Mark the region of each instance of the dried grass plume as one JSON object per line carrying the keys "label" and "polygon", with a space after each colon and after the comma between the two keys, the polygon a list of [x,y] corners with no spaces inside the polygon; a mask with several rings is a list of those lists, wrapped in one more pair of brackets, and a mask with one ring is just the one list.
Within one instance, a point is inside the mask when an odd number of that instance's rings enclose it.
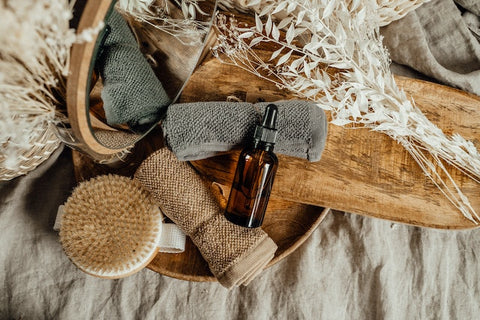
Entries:
{"label": "dried grass plume", "polygon": [[[353,128],[366,128],[386,134],[401,144],[411,155],[430,179],[442,192],[469,220],[478,223],[480,218],[446,169],[445,164],[455,166],[476,181],[480,182],[480,154],[471,141],[466,140],[458,134],[446,135],[424,115],[396,84],[389,68],[390,60],[378,31],[383,18],[377,14],[382,9],[376,1],[344,0],[244,0],[244,5],[255,13],[255,23],[251,26],[240,26],[234,19],[219,14],[216,24],[219,43],[213,50],[215,55],[224,62],[238,66],[262,78],[275,83],[279,88],[286,89],[300,97],[317,102],[318,106],[330,112],[333,124]],[[264,58],[256,54],[254,47],[264,42],[277,48],[270,57]],[[327,73],[328,69],[337,71]]]}

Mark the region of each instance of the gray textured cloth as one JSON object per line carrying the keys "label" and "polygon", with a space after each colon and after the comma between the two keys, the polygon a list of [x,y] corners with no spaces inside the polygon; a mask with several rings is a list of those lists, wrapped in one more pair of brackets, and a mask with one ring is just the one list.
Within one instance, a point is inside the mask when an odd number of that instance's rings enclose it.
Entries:
{"label": "gray textured cloth", "polygon": [[[198,160],[213,156],[221,152],[230,150],[236,147],[243,147],[252,141],[256,124],[260,122],[268,102],[252,104],[244,102],[200,102],[196,103],[173,104],[169,107],[162,125],[166,143],[180,160]],[[327,134],[327,121],[324,111],[313,103],[307,101],[294,100],[288,101],[272,102],[278,106],[277,126],[278,130],[274,152],[286,155],[307,159],[312,162],[320,160],[325,145]]]}
{"label": "gray textured cloth", "polygon": [[101,53],[96,62],[96,67],[99,71],[104,85],[101,95],[107,120],[110,125],[127,124],[135,131],[142,131],[147,127],[161,119],[171,101],[163,87],[139,49],[133,34],[122,16],[114,10],[106,22],[111,31],[106,38]]}
{"label": "gray textured cloth", "polygon": [[406,65],[442,83],[460,88],[480,96],[480,43],[468,23],[473,14],[477,19],[480,12],[480,1],[474,0],[468,0],[456,1],[470,11],[462,13],[452,0],[434,0],[424,4],[415,11],[383,28],[384,43],[389,50],[393,61],[400,64]]}

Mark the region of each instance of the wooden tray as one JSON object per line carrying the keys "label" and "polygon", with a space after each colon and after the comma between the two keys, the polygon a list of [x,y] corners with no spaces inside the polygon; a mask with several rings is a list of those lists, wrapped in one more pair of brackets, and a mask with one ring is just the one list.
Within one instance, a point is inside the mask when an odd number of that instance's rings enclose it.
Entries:
{"label": "wooden tray", "polygon": [[[418,165],[402,146],[383,134],[363,129],[347,129],[329,124],[329,131],[325,149],[320,162],[312,163],[300,159],[279,155],[279,166],[272,195],[283,199],[335,209],[417,226],[445,229],[467,229],[479,226],[468,220],[450,203],[424,174]],[[457,132],[480,148],[480,97],[448,87],[428,82],[401,77],[396,77],[397,83],[425,114],[432,121],[448,134]],[[272,84],[236,67],[224,64],[212,57],[207,57],[205,61],[199,66],[182,94],[183,101],[224,101],[233,94],[242,100],[253,102],[260,98],[270,101],[295,98],[286,91],[279,90]],[[239,151],[192,163],[197,170],[207,177],[220,183],[226,183],[232,180],[236,161]],[[473,207],[480,213],[480,185],[476,183],[454,168],[448,166],[448,171],[469,199]]]}
{"label": "wooden tray", "polygon": [[[115,153],[120,150],[106,148],[96,141],[91,132],[87,120],[88,112],[101,116],[103,112],[101,102],[98,98],[99,92],[91,92],[90,97],[90,107],[88,111],[85,104],[87,91],[86,87],[95,82],[88,79],[92,67],[91,62],[95,49],[93,41],[85,44],[77,44],[72,51],[71,75],[68,82],[68,110],[74,132],[78,139],[86,145],[92,154],[101,158]],[[303,243],[327,214],[330,210],[313,205],[303,204],[273,196],[268,207],[263,228],[277,244],[279,248],[269,266],[281,260]],[[149,154],[163,146],[162,135],[158,130],[154,130],[144,139],[136,145],[134,150],[128,158],[114,166],[107,166],[96,164],[88,157],[73,150],[73,160],[77,181],[85,180],[100,174],[113,173],[128,176],[132,176],[136,168]],[[149,268],[160,273],[181,279],[197,281],[206,281],[215,280],[203,258],[189,239],[185,252],[181,254],[160,254],[150,263]],[[111,4],[111,0],[87,1],[78,29],[80,30],[97,25],[99,21],[103,19]]]}
{"label": "wooden tray", "polygon": [[[278,246],[274,259],[266,266],[269,267],[285,258],[302,244],[318,226],[331,210],[320,207],[286,200],[273,196],[270,200],[262,227]],[[206,262],[187,236],[186,251],[179,254],[171,254],[159,253],[147,267],[152,270],[162,274],[182,280],[195,281],[217,281],[210,272]],[[145,139],[139,142],[132,154],[131,158],[126,161],[125,165],[117,167],[111,167],[95,163],[87,156],[76,151],[72,151],[75,174],[77,181],[84,181],[98,175],[112,173],[127,176],[132,176],[141,161],[158,148],[162,147],[161,132],[154,131]],[[229,186],[222,186],[225,196],[228,197]]]}

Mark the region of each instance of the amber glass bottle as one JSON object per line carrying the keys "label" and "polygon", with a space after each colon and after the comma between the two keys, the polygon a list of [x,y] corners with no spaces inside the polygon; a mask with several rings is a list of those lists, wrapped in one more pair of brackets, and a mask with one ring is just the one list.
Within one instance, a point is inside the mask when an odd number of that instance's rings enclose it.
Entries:
{"label": "amber glass bottle", "polygon": [[278,164],[277,158],[273,151],[277,131],[276,129],[277,107],[270,103],[266,108],[262,123],[256,127],[253,144],[241,152],[238,162],[234,179],[225,213],[226,218],[230,221],[241,226],[251,228],[260,227],[263,221]]}

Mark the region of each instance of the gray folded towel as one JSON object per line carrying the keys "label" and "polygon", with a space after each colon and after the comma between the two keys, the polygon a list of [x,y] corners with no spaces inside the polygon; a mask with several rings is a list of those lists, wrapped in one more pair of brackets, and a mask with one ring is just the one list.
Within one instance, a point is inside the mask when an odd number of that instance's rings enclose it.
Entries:
{"label": "gray folded towel", "polygon": [[110,125],[121,124],[128,124],[132,130],[138,131],[160,120],[171,101],[166,92],[147,61],[140,51],[134,36],[122,16],[114,10],[105,22],[110,28],[110,32],[106,37],[101,53],[96,62],[96,68],[102,77],[104,86],[101,95],[107,120]]}
{"label": "gray folded towel", "polygon": [[[268,103],[267,102],[254,104],[241,102],[198,102],[194,103],[173,104],[168,109],[166,117],[161,125],[164,133],[166,143],[179,160],[187,161],[204,159],[237,147],[243,147],[252,141],[255,127],[259,122]],[[327,121],[324,111],[313,103],[307,101],[293,100],[289,101],[275,102],[278,107],[277,125],[278,129],[277,140],[274,151],[276,153],[307,159],[312,162],[320,160],[324,148],[327,135]]]}

